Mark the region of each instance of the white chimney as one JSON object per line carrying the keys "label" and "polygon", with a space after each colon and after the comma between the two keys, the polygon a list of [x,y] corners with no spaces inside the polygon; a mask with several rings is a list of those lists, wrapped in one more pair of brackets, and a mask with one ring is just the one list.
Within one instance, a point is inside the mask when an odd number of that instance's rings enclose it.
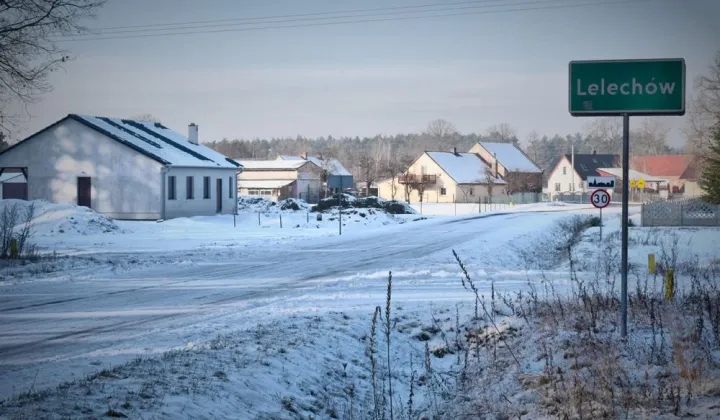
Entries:
{"label": "white chimney", "polygon": [[451,150],[453,154],[457,155],[457,149],[456,147],[452,147],[452,150]]}
{"label": "white chimney", "polygon": [[199,126],[194,123],[190,123],[188,127],[188,141],[193,144],[198,144],[198,143],[199,136],[198,131]]}

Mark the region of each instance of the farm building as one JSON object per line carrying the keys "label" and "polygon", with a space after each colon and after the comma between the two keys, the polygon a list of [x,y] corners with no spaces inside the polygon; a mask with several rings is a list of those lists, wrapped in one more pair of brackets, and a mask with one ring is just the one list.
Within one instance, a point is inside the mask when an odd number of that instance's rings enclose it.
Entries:
{"label": "farm building", "polygon": [[337,159],[331,158],[326,158],[322,156],[310,156],[306,153],[299,156],[287,155],[278,156],[277,160],[306,160],[314,163],[323,170],[323,189],[326,195],[338,193],[354,187],[354,181],[353,176]]}
{"label": "farm building", "polygon": [[317,202],[321,195],[323,169],[311,161],[302,159],[296,159],[286,160],[278,159],[276,160],[236,160],[244,168],[238,179],[237,187],[240,195],[261,196],[273,200],[280,200],[288,198],[302,199],[308,202]]}
{"label": "farm building", "polygon": [[507,183],[496,173],[496,168],[491,166],[474,153],[463,153],[454,150],[450,152],[434,151],[426,151],[415,160],[404,173],[389,179],[378,181],[379,194],[380,198],[404,200],[410,202],[437,202],[450,203],[454,202],[465,203],[474,203],[491,201],[491,196],[505,195],[507,191]]}
{"label": "farm building", "polygon": [[238,164],[198,142],[198,126],[190,123],[187,137],[172,130],[159,123],[71,114],[0,153],[0,172],[10,169],[20,170],[27,179],[25,199],[41,199],[60,204],[75,204],[88,207],[106,216],[117,219],[152,220],[201,215],[232,214],[237,210],[236,192],[237,174],[241,169]]}

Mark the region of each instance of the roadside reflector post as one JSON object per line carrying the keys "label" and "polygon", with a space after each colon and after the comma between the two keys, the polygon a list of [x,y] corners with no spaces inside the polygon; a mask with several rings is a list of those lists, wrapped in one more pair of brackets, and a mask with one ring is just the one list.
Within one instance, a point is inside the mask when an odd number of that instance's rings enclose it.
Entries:
{"label": "roadside reflector post", "polygon": [[657,271],[656,272],[656,267],[655,254],[650,253],[652,254],[648,254],[648,273],[652,275],[655,275]]}

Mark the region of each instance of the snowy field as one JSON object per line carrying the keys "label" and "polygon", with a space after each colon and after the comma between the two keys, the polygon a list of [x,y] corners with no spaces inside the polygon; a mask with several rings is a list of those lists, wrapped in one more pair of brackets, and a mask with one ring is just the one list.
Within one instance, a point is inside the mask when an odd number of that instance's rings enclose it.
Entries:
{"label": "snowy field", "polygon": [[[582,230],[566,259],[557,225],[578,216],[595,216],[598,211],[583,205],[536,204],[454,216],[454,205],[436,205],[435,215],[391,215],[370,209],[346,209],[340,237],[336,210],[324,213],[322,222],[309,209],[244,208],[234,222],[232,216],[179,219],[162,222],[117,222],[77,208],[45,205],[34,223],[37,229],[34,240],[48,256],[21,266],[4,265],[0,287],[0,402],[0,418],[83,418],[108,416],[136,418],[370,418],[374,408],[394,406],[396,419],[436,415],[441,418],[470,418],[467,413],[510,413],[516,418],[558,418],[564,413],[542,402],[555,379],[547,374],[548,365],[565,369],[576,359],[566,354],[548,362],[548,351],[577,335],[560,321],[549,330],[535,328],[521,302],[533,307],[531,296],[551,301],[577,295],[578,285],[594,281],[611,291],[620,288],[616,269],[619,259],[619,206],[606,209],[602,242],[597,226]],[[674,260],[679,290],[687,288],[694,272],[689,267],[720,266],[720,229],[631,229],[631,291],[647,285],[647,255],[654,252],[660,261]],[[716,389],[704,382],[696,405],[683,411],[714,416],[720,410],[701,397]],[[463,261],[480,301],[467,283],[453,252]],[[469,371],[475,380],[492,384],[492,392],[479,392],[487,387],[466,378]],[[549,307],[532,313],[545,320],[552,312]],[[633,376],[657,368],[640,363]],[[389,395],[387,371],[392,372],[393,397]],[[374,336],[371,332],[376,307],[380,308]],[[387,307],[389,271],[392,275],[390,303]],[[638,223],[638,209],[632,208],[633,220]]]}

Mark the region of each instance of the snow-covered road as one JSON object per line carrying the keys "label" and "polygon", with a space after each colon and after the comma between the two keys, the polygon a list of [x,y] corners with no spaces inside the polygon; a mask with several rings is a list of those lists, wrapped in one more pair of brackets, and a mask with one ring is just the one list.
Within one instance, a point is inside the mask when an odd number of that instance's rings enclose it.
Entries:
{"label": "snow-covered road", "polygon": [[[506,270],[507,245],[535,230],[545,229],[567,213],[554,211],[489,215],[479,217],[410,223],[368,235],[354,234],[275,245],[271,247],[245,248],[240,252],[217,250],[216,258],[188,264],[164,265],[115,273],[108,268],[99,268],[93,275],[67,281],[33,282],[5,287],[0,299],[0,399],[16,393],[55,384],[137,355],[163,351],[190,343],[211,340],[214,335],[255,324],[262,317],[282,316],[311,301],[319,305],[345,305],[361,301],[370,306],[381,301],[387,271],[421,270],[427,273],[424,277],[410,276],[404,281],[401,273],[395,284],[396,301],[447,299],[449,295],[466,296],[458,284],[456,292],[430,274],[451,259],[450,249],[460,247],[475,257],[482,256],[482,268],[489,270]],[[108,254],[107,259],[126,257],[120,254]],[[508,275],[508,286],[514,284]],[[455,272],[446,275],[455,279]]]}

